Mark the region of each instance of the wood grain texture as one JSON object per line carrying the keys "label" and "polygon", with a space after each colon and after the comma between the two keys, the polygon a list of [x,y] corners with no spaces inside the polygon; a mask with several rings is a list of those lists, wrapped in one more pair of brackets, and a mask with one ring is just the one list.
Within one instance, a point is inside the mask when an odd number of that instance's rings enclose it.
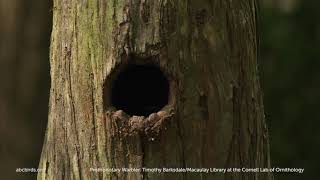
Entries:
{"label": "wood grain texture", "polygon": [[[261,90],[259,85],[257,65],[257,43],[254,0],[200,0],[196,1],[150,0],[55,0],[52,38],[51,43],[51,76],[52,82],[48,126],[40,164],[46,171],[38,174],[38,179],[197,179],[234,180],[272,180],[272,174],[266,173],[241,174],[151,173],[92,173],[89,168],[156,167],[270,167],[267,127],[265,122]],[[132,55],[142,60],[151,58],[167,75],[171,84],[171,101],[162,111],[147,117],[128,117],[124,112],[110,108],[109,97],[103,93],[108,90],[112,74],[123,64],[130,62]]]}

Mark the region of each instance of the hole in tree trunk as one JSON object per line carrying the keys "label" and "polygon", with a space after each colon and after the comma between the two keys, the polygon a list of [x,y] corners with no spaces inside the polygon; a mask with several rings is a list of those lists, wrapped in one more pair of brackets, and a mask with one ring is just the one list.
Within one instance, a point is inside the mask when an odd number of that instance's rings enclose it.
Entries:
{"label": "hole in tree trunk", "polygon": [[162,109],[162,108],[168,104],[169,98],[169,84],[168,80],[160,68],[154,65],[147,65],[129,64],[120,71],[114,78],[111,87],[110,96],[110,100],[111,106],[115,107],[118,110],[122,110],[130,115],[143,116],[147,116]]}

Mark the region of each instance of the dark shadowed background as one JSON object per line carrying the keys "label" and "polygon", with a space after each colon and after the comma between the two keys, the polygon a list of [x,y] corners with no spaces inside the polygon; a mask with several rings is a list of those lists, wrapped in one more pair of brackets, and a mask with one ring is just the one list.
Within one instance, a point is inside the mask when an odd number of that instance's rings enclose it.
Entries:
{"label": "dark shadowed background", "polygon": [[[275,174],[275,179],[284,180],[317,179],[318,155],[320,144],[320,133],[318,129],[320,118],[318,111],[320,107],[320,69],[320,52],[320,23],[318,19],[320,15],[319,7],[320,1],[314,0],[262,0],[260,4],[259,17],[260,47],[259,65],[261,84],[264,91],[265,112],[269,128],[272,163],[273,167],[290,167],[305,168],[305,174]],[[48,0],[0,0],[0,147],[0,165],[1,179],[35,179],[37,174],[23,173],[16,173],[16,168],[31,167],[37,168],[40,156],[47,120],[50,82],[49,53],[50,36],[52,19],[51,14],[52,2]]]}

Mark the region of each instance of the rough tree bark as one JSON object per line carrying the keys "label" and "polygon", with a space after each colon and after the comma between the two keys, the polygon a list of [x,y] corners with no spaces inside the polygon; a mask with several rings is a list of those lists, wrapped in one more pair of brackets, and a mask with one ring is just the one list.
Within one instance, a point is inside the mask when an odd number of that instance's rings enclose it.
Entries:
{"label": "rough tree bark", "polygon": [[[90,172],[90,168],[157,167],[270,167],[267,127],[265,122],[261,91],[259,85],[257,66],[257,41],[255,0],[200,0],[196,1],[150,0],[121,0],[117,1],[99,0],[54,0],[53,17],[53,28],[51,44],[51,83],[49,120],[40,165],[45,171],[38,174],[38,179],[230,179],[249,179],[272,180],[272,173],[247,173],[231,174],[211,173],[207,174],[193,173],[124,173]],[[170,81],[170,101],[164,109],[147,117],[129,116],[122,111],[111,108],[108,92],[111,85],[113,73],[124,64],[130,62],[133,56],[140,61],[151,61],[162,69]]]}

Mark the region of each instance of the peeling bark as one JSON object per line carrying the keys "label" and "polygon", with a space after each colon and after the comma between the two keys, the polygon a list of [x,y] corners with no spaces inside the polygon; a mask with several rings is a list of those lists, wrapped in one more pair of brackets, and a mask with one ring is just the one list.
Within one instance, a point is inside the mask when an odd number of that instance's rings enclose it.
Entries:
{"label": "peeling bark", "polygon": [[[48,126],[40,164],[46,171],[38,174],[38,179],[229,179],[272,180],[272,173],[253,173],[225,174],[211,173],[207,174],[185,173],[98,173],[90,172],[90,168],[155,167],[219,167],[270,167],[267,127],[265,122],[261,90],[259,85],[257,65],[257,38],[254,0],[225,1],[221,0],[178,1],[168,0],[153,1],[149,0],[121,0],[117,1],[97,0],[67,0],[61,1],[55,0],[50,62],[52,82]],[[170,81],[170,103],[159,112],[155,112],[148,117],[131,116],[110,106],[108,93],[113,72],[127,63],[145,63],[147,59],[161,68]],[[131,62],[133,56],[138,58],[137,62]]]}

